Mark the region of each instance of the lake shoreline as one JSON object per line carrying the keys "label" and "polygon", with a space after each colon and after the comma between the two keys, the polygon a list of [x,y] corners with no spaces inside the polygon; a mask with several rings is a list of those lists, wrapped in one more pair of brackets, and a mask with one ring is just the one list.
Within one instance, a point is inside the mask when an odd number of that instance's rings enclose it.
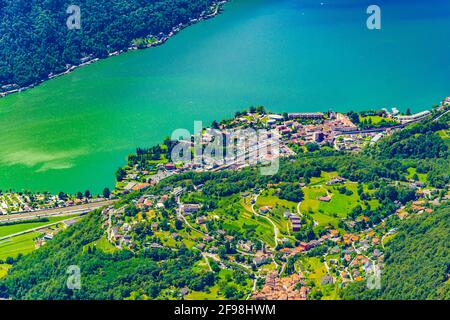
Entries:
{"label": "lake shoreline", "polygon": [[[439,102],[450,90],[446,78],[450,71],[450,65],[446,63],[450,48],[441,45],[450,37],[450,29],[442,27],[450,22],[436,23],[431,14],[447,8],[439,7],[427,12],[425,4],[413,8],[421,18],[411,34],[408,26],[394,19],[382,34],[361,28],[361,23],[351,17],[363,14],[358,8],[344,8],[314,6],[303,12],[291,2],[234,0],[225,4],[223,13],[215,19],[186,29],[165,45],[153,50],[138,51],[97,63],[23,93],[0,100],[0,125],[2,136],[0,162],[0,185],[2,189],[75,192],[88,189],[98,194],[106,186],[114,186],[114,173],[124,162],[127,155],[134,152],[137,146],[153,146],[177,129],[192,131],[195,120],[204,123],[231,117],[238,110],[251,106],[265,106],[273,112],[315,112],[332,110],[344,112],[397,107],[398,111],[415,113]],[[142,33],[132,44],[147,45],[155,41]],[[404,12],[403,6],[391,2],[386,8],[397,15]],[[340,19],[339,28],[329,29],[329,18]],[[387,43],[393,44],[388,49],[379,51]],[[430,51],[435,52],[434,59],[429,59]],[[341,41],[352,38],[351,45]],[[169,32],[178,21],[165,30]],[[324,43],[331,50],[323,50]],[[197,17],[201,10],[190,17]]]}
{"label": "lake shoreline", "polygon": [[[55,78],[57,78],[69,74],[79,68],[89,65],[98,61],[103,60],[129,52],[129,51],[142,50],[163,45],[166,42],[184,29],[198,23],[215,17],[223,12],[223,6],[230,0],[222,0],[214,2],[208,13],[203,12],[198,18],[191,18],[188,23],[183,24],[181,23],[174,27],[172,29],[168,34],[164,34],[157,40],[151,44],[140,46],[132,45],[126,49],[115,51],[108,54],[108,57],[103,58],[93,57],[86,57],[79,59],[83,62],[77,65],[73,65],[65,71],[55,74],[50,73],[47,77],[27,86],[21,87],[16,87],[12,90],[0,92],[0,99],[13,94],[23,92],[38,86],[43,83]],[[15,86],[12,84],[7,84],[4,86]]]}

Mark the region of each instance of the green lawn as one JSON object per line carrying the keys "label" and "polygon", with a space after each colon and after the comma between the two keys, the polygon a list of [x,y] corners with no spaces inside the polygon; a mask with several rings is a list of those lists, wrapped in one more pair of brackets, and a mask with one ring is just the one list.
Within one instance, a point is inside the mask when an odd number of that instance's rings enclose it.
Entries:
{"label": "green lawn", "polygon": [[374,125],[380,123],[382,119],[384,119],[383,117],[379,116],[361,116],[359,117],[360,121],[361,122],[365,120],[369,121],[368,120],[370,119]]}
{"label": "green lawn", "polygon": [[[181,238],[182,236],[182,241],[186,246],[187,248],[191,249],[196,243],[200,241],[200,243],[204,241],[202,240],[204,236],[204,235],[188,227],[184,224],[182,225],[187,228],[179,230],[175,231]],[[194,226],[194,223],[192,223],[193,226],[197,228],[198,226],[196,225]],[[175,223],[172,220],[171,223]]]}
{"label": "green lawn", "polygon": [[96,248],[107,253],[112,253],[117,250],[117,248],[107,240],[106,236],[102,236],[101,238],[91,243],[86,245],[85,248],[91,247],[91,248],[95,246]]}
{"label": "green lawn", "polygon": [[25,221],[22,223],[10,225],[3,225],[5,226],[0,225],[0,237],[2,237],[21,232],[39,227],[43,226],[70,218],[71,217],[65,216],[61,216],[63,217],[50,217],[47,222],[27,222]]}
{"label": "green lawn", "polygon": [[333,284],[322,285],[322,278],[327,274],[325,266],[323,262],[321,262],[319,257],[302,257],[296,264],[297,268],[304,272],[307,279],[312,280],[317,288],[319,288],[323,295],[322,300],[339,300],[339,289],[337,283]]}
{"label": "green lawn", "polygon": [[278,205],[280,207],[286,208],[286,210],[296,210],[297,203],[286,200],[281,199],[274,195],[275,190],[271,189],[269,189],[264,193],[259,196],[256,203],[256,207],[261,208],[259,207],[266,206],[270,206],[274,207]]}
{"label": "green lawn", "polygon": [[328,188],[333,195],[330,202],[326,203],[327,202],[322,202],[320,207],[325,213],[330,214],[336,213],[340,217],[345,217],[356,205],[360,204],[360,199],[357,193],[357,184],[348,182],[344,184],[346,188],[352,191],[353,193],[352,195],[348,195],[342,194],[336,189],[328,187]]}
{"label": "green lawn", "polygon": [[320,286],[322,277],[326,275],[326,269],[323,262],[321,262],[319,257],[302,257],[296,264],[300,269],[301,271],[306,273],[308,279],[313,280],[316,285],[316,286]]}
{"label": "green lawn", "polygon": [[6,264],[0,264],[0,279],[6,276],[6,275],[8,271],[11,266],[12,265]]}
{"label": "green lawn", "polygon": [[333,178],[334,177],[338,176],[338,173],[333,171],[334,172],[323,172],[325,171],[321,172],[321,176],[319,177],[314,177],[310,179],[310,185],[314,185],[325,184],[325,182]]}
{"label": "green lawn", "polygon": [[29,233],[0,241],[0,260],[4,260],[8,257],[16,257],[19,253],[26,254],[32,252],[35,248],[34,238],[41,236],[41,233],[37,232]]}
{"label": "green lawn", "polygon": [[409,167],[407,170],[408,173],[407,178],[411,180],[415,173],[418,177],[420,182],[427,182],[427,174],[418,173],[416,172],[416,168]]}
{"label": "green lawn", "polygon": [[[300,207],[301,213],[311,214],[315,220],[321,225],[326,225],[330,224],[336,227],[341,219],[346,217],[352,210],[355,206],[360,205],[364,208],[364,204],[360,199],[357,192],[357,183],[351,182],[345,182],[347,183],[332,186],[320,185],[311,185],[303,188],[305,198]],[[344,186],[353,192],[351,195],[341,194],[338,189]],[[328,194],[332,196],[330,202],[323,202],[317,199]],[[368,202],[372,209],[379,205],[377,200],[372,200]],[[373,193],[369,191],[365,185],[363,190],[368,193]]]}
{"label": "green lawn", "polygon": [[204,292],[192,291],[185,297],[188,300],[220,300],[225,299],[219,289],[222,288],[228,284],[231,283],[236,286],[236,287],[240,292],[244,292],[245,296],[250,292],[252,285],[252,281],[249,279],[247,279],[245,284],[238,284],[233,281],[234,277],[234,271],[226,269],[221,269],[217,275],[218,279],[215,285],[208,290],[208,292]]}
{"label": "green lawn", "polygon": [[235,230],[239,232],[244,234],[248,233],[253,235],[267,244],[271,246],[275,245],[274,241],[274,237],[273,226],[266,219],[258,217],[254,217],[253,214],[243,209],[239,214],[237,219],[234,220],[227,218],[224,219],[223,229],[228,231]]}
{"label": "green lawn", "polygon": [[205,272],[211,271],[210,270],[205,260],[206,259],[202,259],[198,261],[197,261],[192,268],[192,271],[200,273]]}
{"label": "green lawn", "polygon": [[360,122],[365,121],[363,120],[369,121],[369,118],[372,124],[372,125],[376,125],[383,121],[383,120],[387,123],[396,123],[396,121],[391,119],[384,118],[380,116],[363,116],[365,117],[359,116]]}
{"label": "green lawn", "polygon": [[175,240],[172,236],[170,232],[166,231],[156,231],[158,232],[154,232],[154,235],[158,237],[161,241],[163,245],[163,246],[175,248],[177,245],[177,240]]}
{"label": "green lawn", "polygon": [[218,286],[214,286],[207,292],[192,291],[187,295],[185,297],[186,300],[223,300],[224,298],[219,296],[219,290]]}
{"label": "green lawn", "polygon": [[287,211],[294,213],[298,212],[297,211],[297,203],[281,199],[273,195],[275,190],[271,189],[258,197],[255,207],[256,210],[260,210],[258,209],[265,206],[271,206],[272,208],[269,213],[266,214],[277,226],[283,236],[289,236],[291,227],[288,219],[285,218],[283,214]]}
{"label": "green lawn", "polygon": [[437,131],[437,133],[442,139],[446,141],[446,143],[450,145],[450,130],[446,129],[448,130],[443,130]]}

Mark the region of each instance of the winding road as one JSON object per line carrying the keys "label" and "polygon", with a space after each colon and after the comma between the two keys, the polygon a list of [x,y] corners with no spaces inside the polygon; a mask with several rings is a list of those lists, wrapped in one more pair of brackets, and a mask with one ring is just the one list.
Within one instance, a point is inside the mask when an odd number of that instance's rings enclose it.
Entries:
{"label": "winding road", "polygon": [[259,194],[254,198],[254,202],[251,207],[253,214],[258,217],[261,217],[269,221],[272,225],[274,229],[274,240],[275,244],[274,248],[275,248],[280,240],[278,236],[279,236],[279,230],[277,226],[275,224],[269,217],[262,215],[258,214],[256,210],[255,211],[255,206],[257,199],[259,196]]}

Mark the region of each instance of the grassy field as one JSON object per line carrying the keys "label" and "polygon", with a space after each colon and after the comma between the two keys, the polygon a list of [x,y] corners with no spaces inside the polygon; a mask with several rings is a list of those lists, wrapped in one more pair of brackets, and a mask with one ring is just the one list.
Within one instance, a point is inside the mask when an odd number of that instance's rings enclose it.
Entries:
{"label": "grassy field", "polygon": [[395,123],[397,122],[391,119],[384,118],[380,116],[359,116],[360,122],[367,121],[369,121],[370,120],[373,125],[376,125],[383,121],[383,120],[388,123]]}
{"label": "grassy field", "polygon": [[269,206],[276,207],[276,206],[285,208],[287,210],[292,210],[290,211],[296,210],[297,203],[286,200],[281,199],[274,195],[274,191],[275,190],[271,189],[260,195],[256,203],[256,207]]}
{"label": "grassy field", "polygon": [[290,236],[290,230],[291,226],[288,219],[285,218],[283,214],[287,211],[294,213],[298,212],[297,211],[297,203],[281,199],[280,199],[274,195],[274,190],[270,189],[258,197],[255,207],[257,211],[260,207],[269,206],[273,208],[270,211],[266,216],[270,218],[277,226],[281,234],[285,236]]}
{"label": "grassy field", "polygon": [[230,283],[233,283],[239,291],[244,292],[247,294],[250,293],[252,282],[248,278],[245,284],[238,284],[233,281],[234,275],[234,271],[226,269],[221,269],[217,276],[220,278],[217,284],[210,288],[208,292],[204,292],[192,291],[185,297],[188,300],[220,300],[224,299],[223,295],[221,294],[220,289]]}
{"label": "grassy field", "polygon": [[441,131],[437,131],[437,133],[450,147],[450,130],[439,130]]}
{"label": "grassy field", "polygon": [[416,173],[418,177],[420,182],[427,182],[427,174],[418,173],[416,172],[416,168],[409,167],[407,170],[408,174],[407,177],[408,179],[412,179],[412,178]]}
{"label": "grassy field", "polygon": [[379,116],[361,116],[359,117],[360,121],[361,122],[365,120],[368,121],[370,119],[373,125],[374,123],[374,125],[380,123],[382,119],[384,119],[383,117]]}
{"label": "grassy field", "polygon": [[274,234],[272,225],[264,218],[257,217],[250,211],[251,209],[248,198],[243,199],[238,196],[224,197],[220,200],[218,208],[213,211],[209,216],[212,219],[217,216],[223,224],[223,229],[226,231],[230,231],[235,230],[249,238],[253,237],[261,240],[272,247],[274,244]]}
{"label": "grassy field", "polygon": [[197,261],[192,268],[193,271],[196,272],[200,273],[210,271],[210,270],[205,260],[206,259],[202,259],[198,261]]}
{"label": "grassy field", "polygon": [[12,265],[6,264],[0,264],[0,279],[6,276],[6,275],[8,271],[11,266]]}
{"label": "grassy field", "polygon": [[156,231],[158,232],[154,232],[154,235],[160,239],[163,245],[163,246],[175,248],[177,244],[177,240],[176,240],[172,237],[170,232],[166,231]]}
{"label": "grassy field", "polygon": [[320,258],[316,257],[305,257],[303,258],[298,260],[296,264],[299,269],[306,274],[308,279],[313,280],[316,286],[320,286],[321,284],[321,280],[326,274],[326,269],[323,262],[320,261]]}
{"label": "grassy field", "polygon": [[319,257],[303,257],[296,262],[297,270],[301,270],[305,275],[307,279],[314,282],[316,288],[320,289],[323,295],[321,300],[339,300],[339,289],[337,284],[332,284],[322,285],[322,278],[327,274],[325,266],[323,262],[321,262]]}
{"label": "grassy field", "polygon": [[18,254],[26,254],[32,252],[35,248],[34,239],[42,235],[38,232],[33,232],[0,241],[0,260],[4,260],[8,257],[17,257]]}
{"label": "grassy field", "polygon": [[200,243],[203,242],[202,240],[204,236],[200,233],[192,229],[188,228],[184,230],[179,230],[177,231],[178,235],[182,237],[183,238],[182,242],[186,245],[186,247],[190,249],[200,240]]}
{"label": "grassy field", "polygon": [[[275,246],[274,239],[274,235],[272,226],[268,221],[263,218],[256,217],[251,213],[241,207],[242,209],[239,214],[236,220],[234,220],[227,218],[224,219],[224,230],[236,230],[240,233],[247,234],[252,234],[263,241],[267,244],[271,246]],[[222,216],[224,218],[225,211]]]}
{"label": "grassy field", "polygon": [[308,185],[319,185],[327,183],[325,182],[339,175],[338,174],[338,173],[333,171],[334,172],[321,172],[321,176],[319,177],[312,177],[310,180],[310,184]]}
{"label": "grassy field", "polygon": [[89,247],[93,248],[95,245],[96,249],[103,251],[107,253],[112,253],[117,250],[117,248],[107,240],[106,236],[102,236],[101,238],[91,243],[86,245],[84,248],[86,249]]}
{"label": "grassy field", "polygon": [[50,217],[47,222],[26,222],[10,225],[3,225],[5,226],[0,225],[0,237],[2,237],[32,229],[43,226],[70,218],[70,216],[64,216],[60,217]]}
{"label": "grassy field", "polygon": [[[347,183],[331,186],[327,186],[324,184],[314,184],[303,188],[305,199],[301,204],[300,208],[301,212],[312,215],[315,221],[324,226],[330,224],[336,227],[341,219],[346,217],[356,205],[361,205],[361,207],[365,208],[363,201],[361,201],[357,192],[357,183],[351,182],[345,182]],[[353,193],[351,195],[341,194],[338,189],[344,186]],[[332,199],[328,202],[319,201],[319,197],[330,195]],[[370,200],[369,205],[373,208],[378,206],[379,204],[377,200]],[[363,186],[364,192],[371,193],[367,188],[367,186]]]}

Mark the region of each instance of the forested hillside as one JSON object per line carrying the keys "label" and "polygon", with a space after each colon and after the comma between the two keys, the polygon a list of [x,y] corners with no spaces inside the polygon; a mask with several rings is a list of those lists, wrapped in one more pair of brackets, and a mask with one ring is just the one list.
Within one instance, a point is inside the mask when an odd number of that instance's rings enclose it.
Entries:
{"label": "forested hillside", "polygon": [[[365,282],[355,282],[349,285],[343,292],[343,299],[450,299],[450,284],[448,278],[450,271],[450,233],[450,207],[447,205],[438,209],[430,215],[416,216],[406,221],[398,221],[399,234],[386,245],[385,265],[381,272],[381,290],[368,290]],[[429,121],[411,126],[384,139],[364,152],[375,159],[390,159],[389,161],[403,160],[403,165],[413,163],[418,173],[427,171],[427,179],[431,186],[438,188],[445,187],[450,181],[449,174],[450,170],[448,140],[444,141],[439,135],[439,131],[449,129],[449,118],[448,113],[438,121]]]}
{"label": "forested hillside", "polygon": [[[101,221],[99,212],[93,212],[80,223],[69,230],[57,236],[53,242],[30,255],[22,258],[13,268],[10,277],[0,284],[0,297],[8,296],[15,299],[121,299],[143,297],[156,298],[162,290],[168,288],[179,289],[185,287],[192,289],[200,290],[214,282],[214,275],[210,273],[197,274],[192,271],[192,267],[201,257],[199,253],[182,248],[176,251],[156,248],[136,255],[126,250],[111,251],[104,249],[96,249],[95,241],[102,237]],[[67,270],[70,265],[77,265],[81,270],[81,290],[67,290],[66,282],[68,278]]]}
{"label": "forested hillside", "polygon": [[[214,0],[59,0],[0,0],[0,85],[13,84],[24,86],[44,78],[49,74],[65,70],[67,64],[75,65],[80,63],[80,58],[90,55],[101,58],[114,51],[127,48],[133,39],[143,37],[151,34],[168,33],[176,25],[188,22],[190,18],[196,18],[212,4]],[[78,5],[81,10],[81,29],[68,30],[66,22],[70,15],[65,12],[70,5]]]}
{"label": "forested hillside", "polygon": [[381,290],[368,290],[365,282],[354,282],[345,289],[343,297],[347,299],[443,299],[450,300],[450,285],[449,281],[450,265],[449,259],[450,255],[450,206],[441,208],[431,215],[421,216],[416,217],[400,224],[400,232],[387,246],[385,264],[381,274]]}

